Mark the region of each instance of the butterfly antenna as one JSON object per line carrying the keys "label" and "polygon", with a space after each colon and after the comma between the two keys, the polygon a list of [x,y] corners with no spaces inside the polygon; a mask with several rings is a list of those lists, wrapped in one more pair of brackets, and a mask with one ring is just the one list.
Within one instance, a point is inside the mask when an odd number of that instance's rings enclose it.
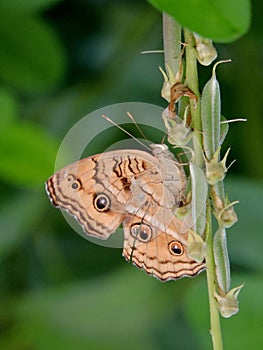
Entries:
{"label": "butterfly antenna", "polygon": [[[130,112],[127,112],[127,114],[134,124],[139,132],[146,141],[147,141],[147,138],[140,127],[138,125],[136,121],[133,116],[132,116]],[[161,144],[165,143],[164,142],[165,137],[167,137],[167,135],[165,132],[164,135],[162,139]]]}
{"label": "butterfly antenna", "polygon": [[141,135],[146,141],[147,139],[141,128],[139,126],[134,118],[130,112],[127,112],[128,117],[130,118],[137,129]]}
{"label": "butterfly antenna", "polygon": [[112,124],[117,127],[126,134],[136,141],[145,148],[150,151],[152,149],[146,145],[134,136],[111,119],[110,118],[103,114],[102,117]]}

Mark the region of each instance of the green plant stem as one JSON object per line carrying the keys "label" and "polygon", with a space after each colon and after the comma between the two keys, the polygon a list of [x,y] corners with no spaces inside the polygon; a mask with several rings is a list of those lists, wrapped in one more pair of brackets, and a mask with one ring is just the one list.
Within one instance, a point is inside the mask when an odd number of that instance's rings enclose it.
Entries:
{"label": "green plant stem", "polygon": [[220,321],[220,317],[217,302],[215,298],[216,286],[215,263],[214,264],[213,244],[212,227],[211,218],[211,212],[209,204],[207,207],[207,217],[206,236],[207,250],[206,257],[207,281],[209,301],[210,313],[210,332],[212,339],[213,346],[214,350],[223,350],[223,343],[222,339]]}
{"label": "green plant stem", "polygon": [[[186,66],[185,83],[194,93],[197,96],[198,100],[195,106],[193,101],[190,101],[191,105],[192,126],[196,132],[196,137],[193,138],[193,142],[195,161],[200,168],[204,168],[204,159],[202,147],[202,134],[201,109],[199,87],[198,78],[197,63],[194,44],[194,36],[189,30],[185,29],[184,31],[184,35],[186,46]],[[209,199],[207,199],[207,220],[206,233],[207,253],[206,257],[207,277],[208,292],[210,312],[210,329],[212,340],[214,350],[222,350],[223,346],[220,323],[220,317],[216,299],[215,298],[215,293],[216,283],[217,283],[213,249],[213,241],[212,230],[211,215]]]}
{"label": "green plant stem", "polygon": [[[204,160],[202,148],[202,133],[201,112],[199,86],[198,81],[197,62],[195,54],[194,41],[193,33],[185,29],[184,34],[186,45],[186,77],[185,82],[188,86],[198,98],[196,105],[195,106],[194,101],[190,100],[192,121],[192,127],[197,131],[196,135],[193,139],[194,152],[195,156],[195,161],[200,168],[204,168]],[[208,293],[210,309],[210,320],[211,330],[210,328],[214,350],[223,350],[223,345],[221,332],[219,311],[215,297],[216,279],[213,245],[210,203],[207,203],[207,219],[206,232],[207,254],[206,260]],[[165,14],[163,16],[163,35],[164,49],[165,63],[168,64],[174,75],[177,73],[179,67],[180,49],[181,51],[180,39],[181,27],[172,18]]]}

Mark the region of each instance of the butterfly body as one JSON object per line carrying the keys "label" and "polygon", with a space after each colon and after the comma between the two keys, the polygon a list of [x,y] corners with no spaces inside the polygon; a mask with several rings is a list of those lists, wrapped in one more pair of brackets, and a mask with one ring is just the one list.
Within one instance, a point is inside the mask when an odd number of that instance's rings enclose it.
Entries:
{"label": "butterfly body", "polygon": [[123,254],[126,259],[132,261],[135,265],[163,281],[197,274],[205,267],[204,263],[198,263],[189,257],[187,253],[187,246],[188,232],[183,232],[181,222],[175,215],[175,210],[183,203],[186,180],[183,169],[176,161],[165,145],[153,145],[153,154],[138,150],[120,150],[107,152],[82,159],[62,169],[49,178],[46,184],[46,188],[52,204],[67,211],[76,218],[87,235],[106,240],[118,227],[122,222],[124,233],[124,241]]}

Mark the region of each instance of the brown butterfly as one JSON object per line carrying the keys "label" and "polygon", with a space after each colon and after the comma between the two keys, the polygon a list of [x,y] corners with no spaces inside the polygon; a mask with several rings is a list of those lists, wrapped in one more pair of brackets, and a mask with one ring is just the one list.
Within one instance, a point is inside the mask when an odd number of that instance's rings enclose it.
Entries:
{"label": "brown butterfly", "polygon": [[82,159],[62,169],[49,178],[46,184],[47,192],[53,205],[65,210],[76,218],[87,235],[106,240],[118,227],[122,222],[124,233],[123,255],[126,259],[132,261],[134,265],[163,281],[180,278],[184,276],[194,276],[205,268],[205,262],[197,262],[187,254],[187,245],[189,230],[184,233],[182,221],[176,217],[175,212],[184,202],[186,179],[183,168],[168,150],[167,146],[152,144],[153,154],[139,150],[119,150],[107,152]]}

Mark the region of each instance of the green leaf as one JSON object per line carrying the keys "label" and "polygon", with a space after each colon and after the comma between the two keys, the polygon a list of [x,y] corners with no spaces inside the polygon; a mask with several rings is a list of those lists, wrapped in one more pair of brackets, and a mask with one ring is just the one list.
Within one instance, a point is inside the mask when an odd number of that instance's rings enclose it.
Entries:
{"label": "green leaf", "polygon": [[17,13],[19,12],[22,13],[35,13],[50,7],[59,2],[61,2],[61,0],[25,0],[21,1],[13,0],[5,1],[7,0],[0,0],[0,9],[10,10]]}
{"label": "green leaf", "polygon": [[0,173],[0,177],[5,181],[12,184],[26,186],[39,185],[43,185],[47,177],[51,175],[54,169],[55,160],[58,147],[57,143],[50,137],[39,127],[33,124],[28,123],[24,123],[20,125],[16,124],[10,127],[2,133],[0,141],[0,156],[1,160]]}
{"label": "green leaf", "polygon": [[39,19],[24,16],[2,11],[0,25],[0,40],[1,44],[0,57],[0,79],[25,92],[29,92],[33,93],[40,92],[47,90],[58,84],[64,75],[65,67],[65,63],[63,51],[60,42],[51,28]]}
{"label": "green leaf", "polygon": [[173,17],[183,26],[194,32],[195,32],[204,37],[213,39],[214,41],[221,42],[228,42],[236,39],[248,31],[250,20],[250,4],[249,0],[215,0],[211,1],[207,0],[172,0],[147,0],[153,5],[160,10],[169,14]]}

